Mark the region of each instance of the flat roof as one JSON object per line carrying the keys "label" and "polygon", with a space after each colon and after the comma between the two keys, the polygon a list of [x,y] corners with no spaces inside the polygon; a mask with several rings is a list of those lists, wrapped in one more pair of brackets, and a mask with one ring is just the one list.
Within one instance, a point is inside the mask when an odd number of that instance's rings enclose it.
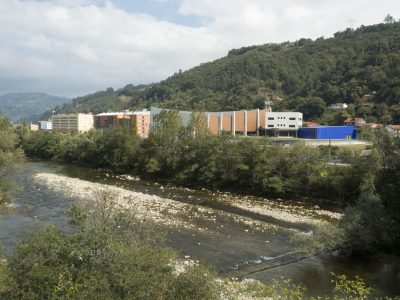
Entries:
{"label": "flat roof", "polygon": [[150,114],[150,111],[139,111],[131,112],[133,111],[129,111],[125,112],[109,112],[101,113],[94,116],[108,116],[125,115],[133,115],[146,114]]}
{"label": "flat roof", "polygon": [[300,127],[301,128],[346,128],[350,127],[354,128],[356,126],[350,125],[345,125],[343,126],[316,126]]}

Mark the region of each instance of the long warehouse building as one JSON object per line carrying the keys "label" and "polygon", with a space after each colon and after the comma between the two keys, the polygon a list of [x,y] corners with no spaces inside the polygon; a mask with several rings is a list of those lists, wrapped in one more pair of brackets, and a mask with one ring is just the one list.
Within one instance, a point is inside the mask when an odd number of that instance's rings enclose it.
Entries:
{"label": "long warehouse building", "polygon": [[[213,112],[204,112],[202,113],[207,123],[210,133],[217,135],[223,133],[230,133],[233,135],[239,134],[244,136],[251,135],[257,135],[268,132],[278,136],[283,134],[285,136],[297,136],[297,130],[302,127],[303,114],[299,112],[271,112],[270,108],[260,109],[235,111]],[[151,128],[157,128],[157,117],[164,109],[155,107],[151,107],[150,116]],[[178,111],[179,114],[182,120],[184,127],[188,125],[192,117],[192,112],[186,111]]]}

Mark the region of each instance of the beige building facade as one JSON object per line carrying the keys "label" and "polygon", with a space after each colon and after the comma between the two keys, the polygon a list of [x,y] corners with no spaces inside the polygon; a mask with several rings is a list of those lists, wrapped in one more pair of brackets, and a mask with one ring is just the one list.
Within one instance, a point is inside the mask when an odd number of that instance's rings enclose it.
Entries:
{"label": "beige building facade", "polygon": [[54,115],[52,118],[52,127],[53,131],[68,133],[83,133],[87,132],[94,127],[94,119],[92,114],[75,113],[73,114],[64,114]]}

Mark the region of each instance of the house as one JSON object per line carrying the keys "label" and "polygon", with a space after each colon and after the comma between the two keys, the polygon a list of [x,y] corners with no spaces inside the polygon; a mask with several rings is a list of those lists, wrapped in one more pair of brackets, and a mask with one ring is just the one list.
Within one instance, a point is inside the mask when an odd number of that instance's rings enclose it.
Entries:
{"label": "house", "polygon": [[369,130],[375,132],[373,131],[377,131],[383,128],[383,125],[382,124],[372,123],[370,124],[368,124],[366,125]]}
{"label": "house", "polygon": [[400,125],[396,125],[390,124],[389,126],[388,124],[385,128],[390,134],[396,137],[400,137]]}
{"label": "house", "polygon": [[322,126],[318,123],[314,122],[303,122],[303,127],[317,127]]}
{"label": "house", "polygon": [[346,118],[348,119],[344,120],[344,126],[348,126],[363,127],[366,125],[366,121],[364,119],[360,118]]}
{"label": "house", "polygon": [[335,103],[328,106],[329,109],[339,110],[342,109],[345,109],[349,106],[345,103]]}

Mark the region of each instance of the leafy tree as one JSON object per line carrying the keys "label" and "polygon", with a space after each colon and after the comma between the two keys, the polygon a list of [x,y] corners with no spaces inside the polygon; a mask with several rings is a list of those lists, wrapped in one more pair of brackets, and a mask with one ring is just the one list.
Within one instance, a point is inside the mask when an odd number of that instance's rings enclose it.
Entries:
{"label": "leafy tree", "polygon": [[395,18],[389,14],[384,18],[384,22],[387,23],[393,23],[395,22]]}
{"label": "leafy tree", "polygon": [[136,219],[129,212],[119,211],[113,200],[114,195],[107,192],[96,195],[98,199],[93,216],[76,206],[68,213],[77,227],[75,233],[69,234],[51,226],[46,229],[32,233],[20,244],[6,266],[6,279],[1,277],[0,297],[6,299],[216,299],[218,291],[214,273],[202,266],[193,266],[189,269],[178,274],[173,263],[176,258],[174,251],[157,243],[149,242],[147,237],[154,234],[151,224]]}
{"label": "leafy tree", "polygon": [[10,201],[10,196],[16,189],[13,181],[8,178],[9,174],[15,171],[19,168],[22,163],[24,159],[24,155],[22,150],[18,146],[19,141],[17,136],[14,132],[6,117],[0,112],[0,206]]}

